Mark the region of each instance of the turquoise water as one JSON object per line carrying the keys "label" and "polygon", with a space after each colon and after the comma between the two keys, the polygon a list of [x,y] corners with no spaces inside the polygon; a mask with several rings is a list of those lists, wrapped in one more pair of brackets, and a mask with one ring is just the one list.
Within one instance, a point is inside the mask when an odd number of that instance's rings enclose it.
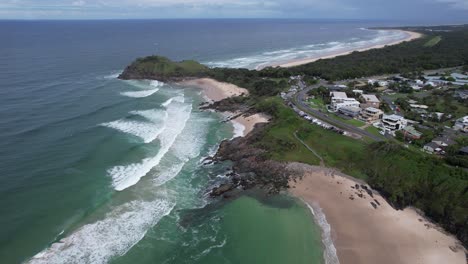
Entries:
{"label": "turquoise water", "polygon": [[212,66],[245,67],[251,68],[272,60],[292,59],[334,50],[401,37],[397,34],[364,30],[360,27],[377,26],[366,22],[347,22],[292,20],[191,20],[152,21],[0,21],[0,178],[0,263],[108,263],[322,263],[322,251],[319,232],[308,209],[287,196],[267,197],[253,193],[228,202],[208,199],[205,192],[222,180],[230,164],[202,165],[203,158],[214,153],[221,140],[232,137],[232,125],[221,121],[219,114],[199,111],[198,106],[202,101],[200,91],[152,81],[123,81],[115,79],[125,66],[137,57],[156,53],[175,59],[197,59]]}

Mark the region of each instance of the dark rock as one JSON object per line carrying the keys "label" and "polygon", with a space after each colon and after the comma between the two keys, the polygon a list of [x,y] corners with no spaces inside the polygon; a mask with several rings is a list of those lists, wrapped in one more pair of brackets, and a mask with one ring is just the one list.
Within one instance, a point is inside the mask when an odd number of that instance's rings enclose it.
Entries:
{"label": "dark rock", "polygon": [[370,202],[374,209],[377,209],[377,205],[373,202]]}
{"label": "dark rock", "polygon": [[221,184],[220,186],[213,188],[211,192],[210,191],[210,196],[212,197],[216,197],[220,196],[233,189],[236,187],[234,184],[230,183],[224,183],[226,184]]}

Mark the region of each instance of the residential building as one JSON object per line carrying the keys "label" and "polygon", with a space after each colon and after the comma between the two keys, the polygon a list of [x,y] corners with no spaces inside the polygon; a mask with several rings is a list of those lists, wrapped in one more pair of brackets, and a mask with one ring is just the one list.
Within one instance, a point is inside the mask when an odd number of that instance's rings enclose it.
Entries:
{"label": "residential building", "polygon": [[404,118],[404,117],[393,114],[391,115],[383,115],[381,122],[382,126],[387,130],[393,131],[402,129],[403,128],[407,125],[407,121]]}
{"label": "residential building", "polygon": [[368,122],[370,123],[381,119],[383,115],[383,111],[382,111],[379,109],[372,107],[367,107],[361,111],[360,119],[366,122]]}
{"label": "residential building", "polygon": [[364,102],[364,103],[360,104],[361,108],[365,108],[370,107],[379,108],[380,106],[380,102],[378,98],[374,95],[370,94],[362,94],[361,97]]}
{"label": "residential building", "polygon": [[456,142],[450,138],[445,136],[441,136],[433,139],[432,142],[437,144],[442,148],[447,147],[447,146],[455,144]]}
{"label": "residential building", "polygon": [[464,146],[466,147],[462,147],[459,151],[460,154],[463,155],[468,155],[468,146]]}
{"label": "residential building", "polygon": [[378,81],[378,85],[381,87],[383,87],[388,86],[389,82],[387,81]]}
{"label": "residential building", "polygon": [[442,151],[442,150],[439,146],[439,145],[433,142],[431,142],[423,146],[423,150],[428,153],[432,154],[433,153]]}
{"label": "residential building", "polygon": [[417,104],[410,104],[410,107],[416,109],[423,109],[425,110],[429,108],[427,105]]}
{"label": "residential building", "polygon": [[359,115],[361,111],[362,110],[358,107],[346,106],[338,109],[339,112],[343,114],[351,117],[355,117]]}
{"label": "residential building", "polygon": [[365,92],[363,90],[356,89],[351,91],[355,94],[357,94],[361,95]]}
{"label": "residential building", "polygon": [[468,133],[468,116],[464,116],[464,117],[457,119],[453,128],[453,129],[462,131],[463,132]]}
{"label": "residential building", "polygon": [[422,135],[422,133],[418,131],[412,126],[407,126],[403,128],[404,137],[407,138],[409,138],[415,140],[420,139]]}
{"label": "residential building", "polygon": [[468,99],[468,90],[458,90],[460,91],[455,91],[454,96],[457,98],[464,99],[462,100]]}
{"label": "residential building", "polygon": [[332,92],[330,93],[331,99],[331,105],[330,105],[333,111],[338,111],[340,108],[349,106],[350,107],[359,107],[359,103],[356,99],[347,97],[346,93],[342,92]]}

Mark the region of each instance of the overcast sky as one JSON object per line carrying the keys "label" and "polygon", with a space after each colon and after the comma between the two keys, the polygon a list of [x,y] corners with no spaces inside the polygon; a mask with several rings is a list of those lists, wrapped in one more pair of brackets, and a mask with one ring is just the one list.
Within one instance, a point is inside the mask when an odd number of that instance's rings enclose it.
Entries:
{"label": "overcast sky", "polygon": [[328,18],[361,19],[406,20],[468,22],[468,0],[0,0],[0,19],[80,19],[169,18]]}

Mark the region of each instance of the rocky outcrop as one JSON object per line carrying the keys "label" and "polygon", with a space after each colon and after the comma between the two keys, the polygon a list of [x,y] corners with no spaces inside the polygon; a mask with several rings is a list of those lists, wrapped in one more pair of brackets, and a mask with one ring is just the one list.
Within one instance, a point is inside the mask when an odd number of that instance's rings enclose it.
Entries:
{"label": "rocky outcrop", "polygon": [[265,157],[265,150],[255,146],[255,142],[263,133],[267,124],[257,124],[252,132],[245,137],[240,137],[230,140],[226,140],[221,143],[218,152],[212,159],[216,161],[224,161],[229,160],[233,162],[232,168],[234,172],[230,176],[229,182],[211,190],[211,196],[219,196],[235,188],[240,188],[245,190],[257,187],[264,189],[269,193],[276,193],[289,187],[288,182],[290,174],[286,168],[286,163],[270,160]]}

